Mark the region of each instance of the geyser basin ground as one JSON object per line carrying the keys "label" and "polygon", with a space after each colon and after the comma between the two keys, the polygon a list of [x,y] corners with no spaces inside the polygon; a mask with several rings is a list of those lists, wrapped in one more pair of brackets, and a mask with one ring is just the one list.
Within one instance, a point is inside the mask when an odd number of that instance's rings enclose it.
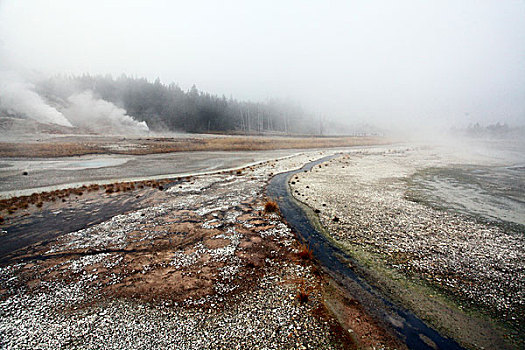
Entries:
{"label": "geyser basin ground", "polygon": [[[352,306],[352,315],[362,320],[362,325],[354,329],[354,336],[340,327],[325,304],[328,299],[334,306],[347,300],[338,288],[320,274],[311,260],[300,258],[298,254],[301,249],[290,230],[276,213],[264,213],[264,188],[271,174],[300,167],[311,157],[321,157],[319,151],[223,174],[205,175],[176,180],[161,190],[147,187],[107,193],[103,188],[66,199],[79,208],[99,198],[103,200],[140,197],[142,209],[133,209],[104,221],[27,248],[12,256],[10,262],[0,267],[0,331],[3,347],[71,348],[84,347],[138,348],[146,344],[150,348],[186,349],[191,348],[253,348],[284,349],[300,348],[341,349],[363,346],[404,348],[399,342],[383,330],[356,305]],[[47,215],[52,226],[54,215],[60,215],[62,201],[51,201],[26,216],[16,214],[3,225],[9,234],[10,226],[18,221],[31,220],[31,215]]]}
{"label": "geyser basin ground", "polygon": [[366,137],[256,137],[219,135],[170,134],[169,136],[153,135],[141,137],[133,136],[64,135],[52,137],[48,134],[30,135],[18,135],[14,138],[8,133],[0,136],[0,197],[28,194],[30,189],[39,189],[43,191],[64,187],[69,184],[78,185],[111,181],[149,178],[159,176],[181,175],[232,168],[255,162],[282,157],[297,153],[299,149],[381,144],[388,141],[382,138]]}
{"label": "geyser basin ground", "polygon": [[[480,210],[469,211],[469,206],[463,206],[459,213],[456,205],[446,205],[457,202],[457,193],[437,192],[443,196],[439,210],[433,202],[413,201],[414,193],[422,189],[412,179],[415,174],[425,173],[425,169],[438,169],[444,173],[451,169],[458,169],[468,163],[471,168],[475,164],[486,169],[500,169],[502,160],[463,158],[455,153],[439,152],[435,149],[410,147],[360,151],[337,157],[306,172],[300,172],[290,180],[293,195],[317,212],[328,236],[352,257],[362,264],[370,282],[443,332],[468,348],[492,348],[519,347],[523,342],[525,287],[524,281],[525,241],[523,225],[501,221],[515,216],[509,215],[499,216],[494,212],[482,218]],[[488,203],[479,203],[479,207],[492,206],[494,196],[469,196]],[[523,176],[515,174],[513,187],[523,186]],[[516,216],[523,211],[524,203],[513,203],[520,209],[513,212]],[[507,189],[508,178],[504,178],[499,184]]]}
{"label": "geyser basin ground", "polygon": [[[131,189],[107,192],[104,187],[79,195],[76,191],[60,200],[44,202],[40,208],[33,205],[5,217],[2,227],[8,232],[13,225],[26,225],[37,217],[47,221],[47,225],[60,225],[55,220],[70,209],[97,208],[97,203],[128,201],[134,206],[101,222],[87,223],[84,228],[66,232],[18,252],[0,270],[0,327],[2,346],[34,347],[40,342],[46,348],[111,345],[115,348],[138,347],[144,343],[153,348],[223,347],[312,348],[343,348],[342,343],[349,347],[404,348],[399,342],[363,310],[359,302],[326,276],[308,259],[290,231],[278,216],[263,212],[265,187],[272,174],[298,168],[309,161],[337,152],[312,152],[227,173],[174,179],[161,190],[152,186],[140,188],[138,184]],[[408,147],[376,147],[350,150],[349,159],[339,159],[305,174],[294,185],[300,199],[313,198],[312,206],[320,211],[321,220],[333,235],[360,232],[356,229],[332,231],[332,226],[347,225],[344,209],[355,208],[354,223],[359,224],[359,214],[367,220],[369,230],[380,226],[394,238],[399,234],[387,224],[396,221],[400,213],[379,206],[401,192],[406,181],[419,167],[445,165],[462,160],[433,150]],[[396,290],[415,297],[409,305],[414,311],[431,310],[440,304],[428,304],[428,300],[448,298],[444,293],[421,297],[406,280],[405,269],[380,269],[374,276],[387,293],[395,294]],[[474,323],[476,315],[449,312],[446,316],[464,333],[486,331],[477,344],[513,345],[500,342],[500,331],[491,324]],[[364,250],[353,250],[369,263],[380,267],[391,263],[388,255],[375,255],[363,248],[380,248],[373,235],[367,233],[361,241],[351,242]],[[420,204],[409,216],[400,217],[405,221],[413,217],[424,217],[429,208]],[[475,347],[460,333],[452,333],[461,343]],[[395,262],[401,266],[410,255],[397,254]],[[342,209],[336,222],[329,210]],[[396,285],[388,284],[392,277],[404,283]],[[444,242],[454,248],[455,241],[451,238]],[[429,227],[439,231],[443,222]],[[320,186],[333,186],[331,193]],[[316,207],[315,197],[324,200]],[[388,214],[386,218],[377,217],[383,213]],[[446,325],[438,330],[447,332]]]}

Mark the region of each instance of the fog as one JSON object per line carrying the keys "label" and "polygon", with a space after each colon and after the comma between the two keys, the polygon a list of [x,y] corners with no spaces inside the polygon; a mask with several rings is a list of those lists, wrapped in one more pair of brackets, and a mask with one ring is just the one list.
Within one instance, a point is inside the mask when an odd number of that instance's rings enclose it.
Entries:
{"label": "fog", "polygon": [[[36,74],[111,74],[116,77],[123,74],[177,84],[186,91],[195,83],[200,90],[242,100],[261,101],[276,98],[294,101],[316,116],[349,124],[365,123],[388,129],[436,130],[440,128],[463,127],[477,122],[485,125],[498,122],[519,125],[525,125],[525,1],[266,1],[257,3],[244,1],[78,1],[56,0],[52,1],[0,1],[1,98],[19,104],[19,100],[32,101],[22,112],[32,113],[31,107],[41,103],[40,96],[32,94],[31,79]],[[39,112],[45,120],[54,119],[59,125],[76,124],[64,115],[74,107],[59,110],[47,103]],[[84,107],[86,100],[96,98],[82,90],[79,95]],[[120,121],[127,112],[114,106]],[[94,105],[109,107],[103,99]],[[24,79],[6,78],[14,74]],[[23,91],[21,96],[12,92]]]}

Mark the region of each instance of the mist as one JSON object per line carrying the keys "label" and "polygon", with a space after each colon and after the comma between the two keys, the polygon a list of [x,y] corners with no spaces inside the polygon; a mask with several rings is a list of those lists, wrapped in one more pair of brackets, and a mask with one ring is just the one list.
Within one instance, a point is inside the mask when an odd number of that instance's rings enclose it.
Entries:
{"label": "mist", "polygon": [[[37,71],[47,76],[62,74],[80,76],[85,73],[118,77],[123,74],[176,84],[186,91],[195,84],[201,91],[242,101],[264,102],[274,98],[292,101],[303,109],[306,123],[325,121],[325,128],[340,130],[342,125],[351,130],[352,126],[417,134],[464,127],[478,123],[484,126],[500,122],[515,126],[525,126],[525,3],[521,1],[448,1],[430,2],[408,1],[297,1],[253,3],[240,1],[196,1],[188,3],[161,1],[76,2],[57,0],[52,4],[36,1],[3,1],[0,5],[0,37],[2,49],[10,59],[25,70]],[[54,107],[36,94],[28,81],[6,86],[8,80],[2,79],[2,101],[6,100],[9,108],[17,107],[23,114],[64,125],[87,125],[84,117],[74,118],[73,111],[85,113],[85,108],[69,106]],[[95,109],[106,105],[109,114],[132,125],[133,115],[116,101],[98,102],[96,94],[81,91],[65,103],[69,104],[93,102]],[[23,91],[23,98],[12,91]]]}

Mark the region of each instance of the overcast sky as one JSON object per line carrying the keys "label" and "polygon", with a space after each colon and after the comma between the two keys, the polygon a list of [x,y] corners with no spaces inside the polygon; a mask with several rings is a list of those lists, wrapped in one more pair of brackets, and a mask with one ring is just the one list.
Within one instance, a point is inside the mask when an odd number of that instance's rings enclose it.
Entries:
{"label": "overcast sky", "polygon": [[4,58],[16,65],[46,73],[124,74],[177,83],[185,90],[195,83],[199,89],[242,99],[261,100],[273,97],[294,99],[312,111],[353,121],[382,121],[393,123],[433,124],[439,121],[460,125],[478,121],[485,123],[503,121],[525,125],[525,1],[457,1],[350,1],[285,1],[197,1],[145,1],[0,0],[0,39]]}

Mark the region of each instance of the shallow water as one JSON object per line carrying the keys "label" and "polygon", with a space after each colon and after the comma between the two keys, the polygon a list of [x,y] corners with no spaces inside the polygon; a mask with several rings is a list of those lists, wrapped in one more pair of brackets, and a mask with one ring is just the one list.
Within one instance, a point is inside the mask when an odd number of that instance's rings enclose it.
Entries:
{"label": "shallow water", "polygon": [[521,146],[491,143],[494,148],[490,155],[491,159],[497,153],[499,165],[488,165],[484,162],[456,164],[443,167],[433,167],[424,169],[416,173],[412,178],[410,191],[416,194],[417,199],[437,207],[454,210],[467,215],[478,217],[490,222],[494,221],[521,225],[525,226],[525,161],[522,153],[516,152]]}
{"label": "shallow water", "polygon": [[[219,151],[213,152],[183,152],[135,156],[125,155],[93,155],[77,157],[50,158],[38,159],[22,159],[0,158],[0,197],[26,195],[36,192],[48,191],[61,188],[80,186],[84,184],[142,180],[149,178],[162,177],[184,176],[190,174],[223,170],[245,166],[253,163],[290,156],[301,151],[299,150],[250,151],[234,152]],[[27,175],[22,174],[27,171]]]}

